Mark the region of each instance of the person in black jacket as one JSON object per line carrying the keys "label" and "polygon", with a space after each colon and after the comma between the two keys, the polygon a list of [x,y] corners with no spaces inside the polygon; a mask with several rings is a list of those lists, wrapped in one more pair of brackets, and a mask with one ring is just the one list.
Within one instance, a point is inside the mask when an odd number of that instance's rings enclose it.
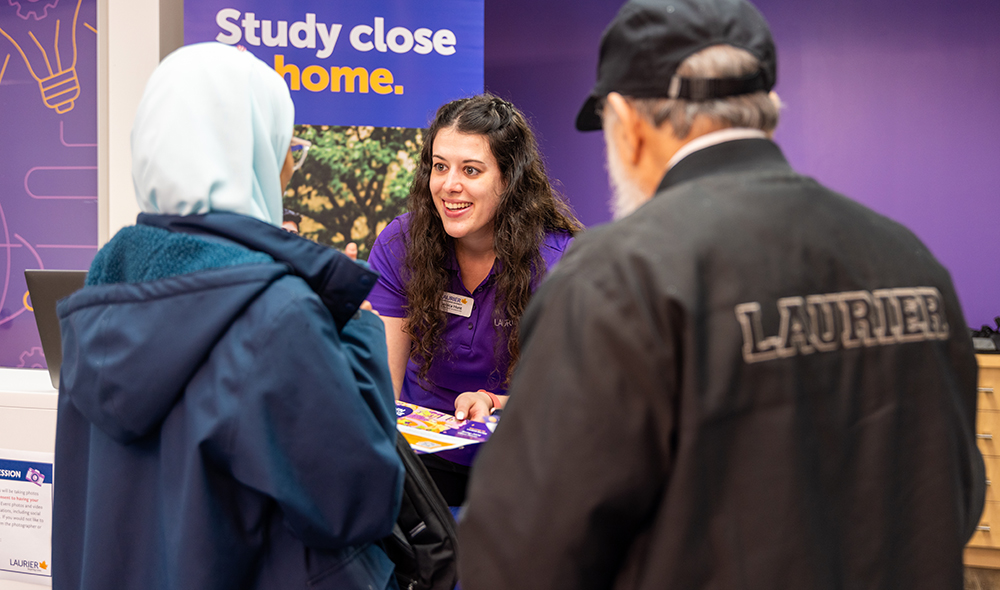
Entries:
{"label": "person in black jacket", "polygon": [[472,472],[467,506],[460,522],[460,577],[464,589],[905,588],[962,589],[962,548],[976,524],[984,499],[983,464],[975,443],[976,365],[964,318],[948,273],[909,230],[793,171],[770,136],[778,121],[775,49],[766,22],[745,0],[632,0],[625,4],[602,38],[597,84],[577,118],[579,130],[604,129],[618,221],[579,237],[529,306],[522,322],[523,354],[503,419]]}

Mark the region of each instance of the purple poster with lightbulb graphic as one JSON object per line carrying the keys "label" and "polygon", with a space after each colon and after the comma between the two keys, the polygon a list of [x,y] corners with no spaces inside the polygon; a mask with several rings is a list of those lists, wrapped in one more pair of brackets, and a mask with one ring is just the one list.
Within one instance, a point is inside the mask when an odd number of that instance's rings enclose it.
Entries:
{"label": "purple poster with lightbulb graphic", "polygon": [[23,274],[25,269],[87,269],[97,250],[98,232],[97,189],[97,0],[0,0],[0,367],[46,367]]}

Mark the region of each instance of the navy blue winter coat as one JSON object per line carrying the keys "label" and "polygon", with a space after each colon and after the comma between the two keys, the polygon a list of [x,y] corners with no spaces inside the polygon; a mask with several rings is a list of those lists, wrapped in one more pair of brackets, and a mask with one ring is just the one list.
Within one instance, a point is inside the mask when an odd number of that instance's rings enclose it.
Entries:
{"label": "navy blue winter coat", "polygon": [[105,589],[393,588],[392,564],[374,541],[390,533],[398,511],[404,471],[396,454],[393,398],[382,323],[373,313],[357,311],[377,275],[336,252],[249,217],[225,213],[186,216],[140,215],[137,226],[122,229],[96,256],[84,288],[57,306],[64,340],[56,446],[52,564],[54,589]]}

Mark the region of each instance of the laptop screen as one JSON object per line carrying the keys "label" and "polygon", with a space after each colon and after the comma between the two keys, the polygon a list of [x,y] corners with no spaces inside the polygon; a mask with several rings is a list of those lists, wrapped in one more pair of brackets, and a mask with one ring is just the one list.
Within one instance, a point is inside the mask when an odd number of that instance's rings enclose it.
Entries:
{"label": "laptop screen", "polygon": [[56,310],[56,303],[84,286],[87,270],[52,270],[30,269],[25,271],[25,277],[38,330],[52,385],[58,390],[60,369],[62,357],[60,328]]}

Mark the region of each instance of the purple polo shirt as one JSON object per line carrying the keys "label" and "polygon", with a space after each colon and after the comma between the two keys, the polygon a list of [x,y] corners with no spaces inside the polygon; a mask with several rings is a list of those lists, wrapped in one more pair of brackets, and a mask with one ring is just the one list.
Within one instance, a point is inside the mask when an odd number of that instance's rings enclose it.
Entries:
{"label": "purple polo shirt", "polygon": [[[501,395],[506,394],[506,388],[502,386],[509,364],[506,357],[498,364],[494,353],[498,338],[496,327],[508,318],[495,318],[493,314],[495,303],[494,267],[485,281],[471,294],[463,285],[456,258],[452,251],[445,264],[450,276],[446,292],[474,299],[470,318],[447,313],[447,323],[442,334],[442,342],[451,355],[439,355],[428,374],[428,383],[419,384],[417,377],[418,367],[411,358],[408,362],[400,400],[450,413],[454,413],[454,400],[461,392],[485,389]],[[374,309],[386,317],[405,317],[405,291],[404,268],[406,242],[405,237],[409,213],[396,218],[383,230],[374,243],[367,263],[381,275],[368,297]],[[541,255],[549,271],[561,257],[574,239],[568,232],[549,232],[541,246]],[[506,354],[506,343],[502,343],[501,352]]]}

